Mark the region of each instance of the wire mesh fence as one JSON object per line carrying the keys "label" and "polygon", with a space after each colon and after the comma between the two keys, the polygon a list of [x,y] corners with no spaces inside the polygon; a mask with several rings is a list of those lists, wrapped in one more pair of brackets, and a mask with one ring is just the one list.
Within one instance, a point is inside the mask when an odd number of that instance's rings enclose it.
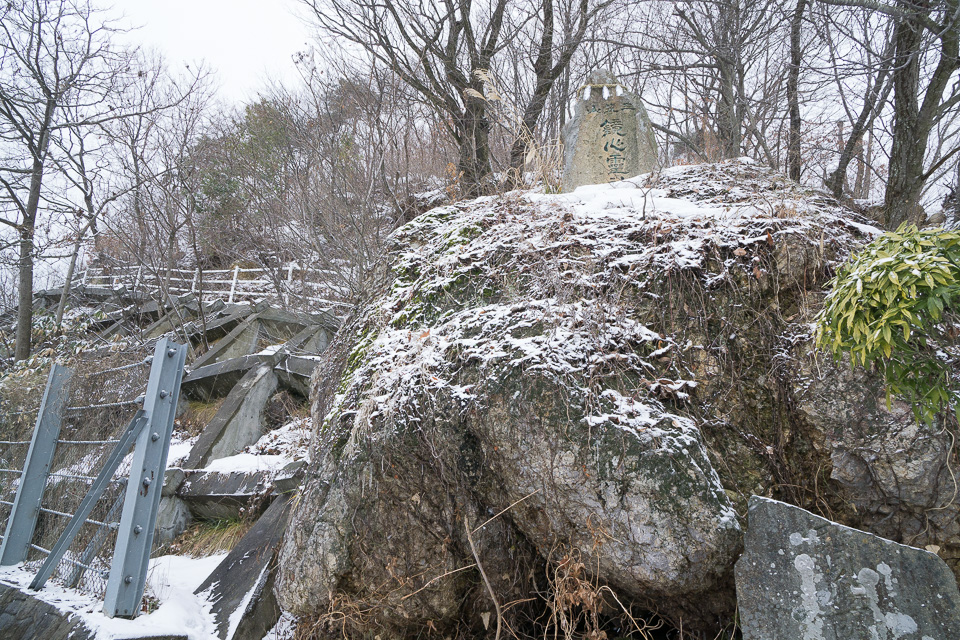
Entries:
{"label": "wire mesh fence", "polygon": [[[50,469],[47,475],[34,531],[24,563],[24,569],[38,572],[79,507],[107,458],[119,442],[119,437],[143,402],[151,364],[150,350],[144,346],[123,353],[101,352],[82,359],[75,365]],[[104,596],[132,456],[128,449],[122,462],[65,553],[54,569],[51,579],[63,586],[79,590],[99,598]],[[12,394],[7,392],[0,405],[0,523],[6,523],[15,499],[37,417],[41,393]]]}
{"label": "wire mesh fence", "polygon": [[[145,351],[103,352],[81,358],[73,369],[53,364],[38,409],[31,409],[36,393],[9,393],[6,383],[0,405],[1,450],[9,463],[0,474],[0,488],[14,500],[2,500],[6,515],[0,557],[2,566],[19,564],[35,574],[30,589],[40,589],[50,580],[104,599],[104,611],[108,616],[135,617],[140,610],[168,449],[173,426],[187,348],[164,337],[157,341],[150,356]],[[37,417],[29,442],[26,436],[31,412]]]}
{"label": "wire mesh fence", "polygon": [[[17,492],[30,444],[42,393],[42,388],[21,387],[0,397],[0,523],[6,523]],[[0,541],[4,532],[0,527]]]}
{"label": "wire mesh fence", "polygon": [[[47,479],[33,540],[25,564],[28,570],[39,570],[86,495],[104,463],[119,441],[119,436],[142,404],[150,368],[149,350],[136,349],[122,353],[108,353],[82,360],[75,368],[55,453]],[[130,451],[124,451],[125,458],[52,574],[51,579],[59,584],[85,592],[99,598],[104,596],[130,464]]]}

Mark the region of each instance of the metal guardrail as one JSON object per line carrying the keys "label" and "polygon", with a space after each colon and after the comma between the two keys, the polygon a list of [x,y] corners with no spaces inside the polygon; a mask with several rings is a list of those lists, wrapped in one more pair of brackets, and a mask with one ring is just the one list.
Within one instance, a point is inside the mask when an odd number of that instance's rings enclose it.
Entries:
{"label": "metal guardrail", "polygon": [[[29,588],[41,589],[61,565],[69,565],[69,571],[60,574],[65,587],[76,588],[86,573],[105,579],[104,612],[111,617],[134,617],[140,612],[162,487],[187,348],[164,338],[157,343],[152,359],[145,359],[135,366],[151,365],[145,394],[136,400],[68,407],[69,390],[74,374],[71,369],[53,364],[37,415],[36,424],[22,470],[4,469],[7,473],[20,474],[0,548],[0,565],[13,565],[25,562],[32,551],[44,557]],[[72,413],[129,405],[135,402],[142,405],[117,439],[83,440],[60,438],[63,422]],[[114,446],[94,476],[65,470],[51,471],[56,447],[66,445],[89,447]],[[44,504],[44,492],[62,481],[78,481],[89,487],[73,511]],[[37,531],[40,517],[68,520],[51,548],[44,547]],[[115,541],[108,571],[100,557],[101,549],[115,531]],[[83,528],[95,527],[93,534],[77,539]],[[23,447],[25,442],[9,441],[6,445]],[[111,371],[125,371],[135,365],[124,365]],[[76,540],[84,549],[70,551]],[[108,495],[107,488],[119,486],[120,490]],[[104,515],[93,517],[97,506]],[[129,473],[123,474],[125,463],[129,463]]]}

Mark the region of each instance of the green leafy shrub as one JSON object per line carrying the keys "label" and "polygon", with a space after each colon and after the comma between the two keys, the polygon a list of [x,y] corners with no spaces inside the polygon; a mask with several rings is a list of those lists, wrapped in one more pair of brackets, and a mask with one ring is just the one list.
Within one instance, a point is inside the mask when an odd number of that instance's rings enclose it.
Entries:
{"label": "green leafy shrub", "polygon": [[912,403],[917,420],[932,421],[939,411],[949,407],[960,410],[960,383],[957,366],[960,361],[957,339],[958,331],[957,301],[960,296],[960,233],[937,230],[919,230],[914,226],[902,226],[896,231],[883,234],[850,259],[828,285],[831,290],[817,319],[816,340],[818,346],[829,351],[838,359],[848,353],[853,364],[875,368],[883,374],[886,382],[888,403],[893,394]]}

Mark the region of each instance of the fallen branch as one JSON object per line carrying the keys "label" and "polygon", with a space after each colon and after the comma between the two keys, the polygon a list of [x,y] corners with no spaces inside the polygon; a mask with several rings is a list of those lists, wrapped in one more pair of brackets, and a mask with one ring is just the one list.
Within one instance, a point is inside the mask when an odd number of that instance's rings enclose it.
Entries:
{"label": "fallen branch", "polygon": [[470,548],[476,562],[476,566],[480,572],[490,596],[493,601],[495,607],[497,618],[497,626],[495,640],[500,640],[502,618],[501,609],[489,580],[482,566],[477,552],[474,543],[468,521],[464,516],[465,531]]}
{"label": "fallen branch", "polygon": [[478,566],[477,564],[472,564],[452,570],[431,579],[420,588],[413,592],[404,596],[400,600],[401,602],[413,596],[427,588],[433,583],[443,578],[456,573]]}
{"label": "fallen branch", "polygon": [[496,514],[474,529],[473,529],[471,533],[475,533],[482,528],[488,524],[513,507],[539,492],[541,490],[538,489],[519,499],[502,510]]}

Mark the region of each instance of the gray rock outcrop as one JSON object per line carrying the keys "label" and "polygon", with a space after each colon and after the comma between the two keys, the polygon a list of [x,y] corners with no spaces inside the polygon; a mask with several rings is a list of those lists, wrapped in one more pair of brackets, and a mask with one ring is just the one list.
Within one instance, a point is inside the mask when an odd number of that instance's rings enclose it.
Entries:
{"label": "gray rock outcrop", "polygon": [[[714,638],[735,618],[733,566],[741,540],[738,518],[751,494],[766,494],[810,508],[828,508],[839,522],[919,545],[938,545],[948,563],[960,550],[960,539],[952,527],[949,431],[906,422],[910,407],[887,407],[879,377],[815,355],[810,331],[830,275],[845,258],[872,237],[874,230],[833,200],[746,160],[666,169],[641,190],[635,182],[561,195],[523,194],[464,202],[425,213],[395,233],[393,281],[350,321],[327,351],[314,376],[314,451],[283,547],[277,593],[285,610],[304,616],[348,615],[347,636],[403,637],[432,625],[439,633],[483,633],[497,602],[525,602],[509,611],[515,623],[559,616],[571,567],[579,566],[580,582],[636,603],[635,615],[655,609],[691,637]],[[491,579],[489,590],[475,567],[479,563]],[[892,444],[872,457],[879,438]]]}
{"label": "gray rock outcrop", "polygon": [[960,597],[955,578],[945,563],[933,553],[898,544],[821,518],[795,506],[755,496],[750,499],[744,553],[736,564],[738,603],[744,640],[846,640],[856,638],[879,640],[952,640],[960,637]]}
{"label": "gray rock outcrop", "polygon": [[563,178],[563,191],[569,192],[583,185],[608,183],[629,178],[654,170],[658,165],[657,147],[650,121],[640,97],[626,90],[609,71],[600,71],[590,76],[576,105],[574,117],[564,129],[565,168]]}

